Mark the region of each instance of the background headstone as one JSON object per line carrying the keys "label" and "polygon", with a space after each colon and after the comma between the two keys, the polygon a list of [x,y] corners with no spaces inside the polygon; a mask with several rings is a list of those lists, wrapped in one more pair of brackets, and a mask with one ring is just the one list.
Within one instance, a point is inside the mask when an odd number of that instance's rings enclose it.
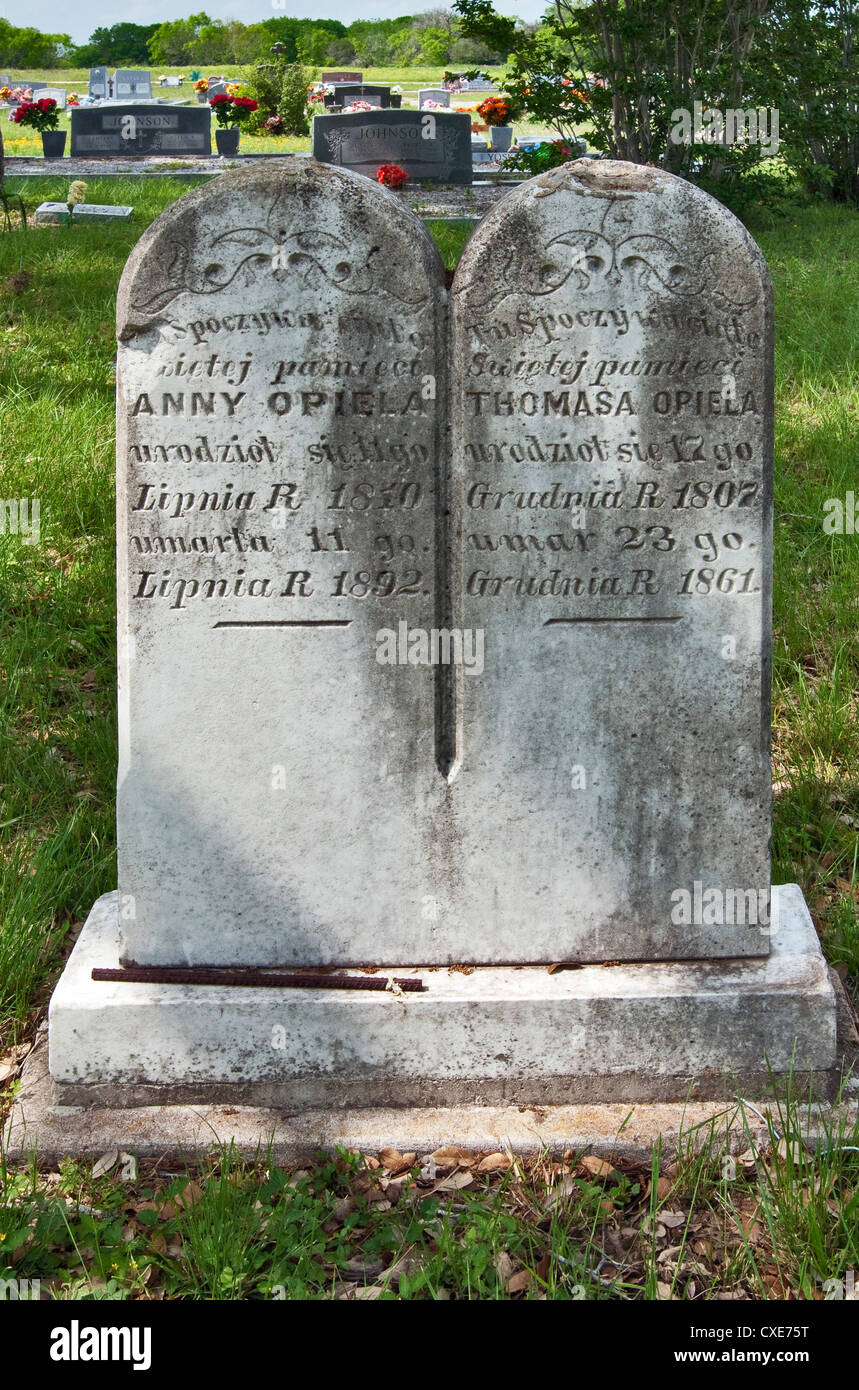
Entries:
{"label": "background headstone", "polygon": [[442,264],[421,223],[394,196],[344,171],[287,161],[225,179],[182,198],[147,231],[128,262],[119,293],[119,603],[121,695],[118,817],[123,959],[145,963],[277,963],[433,956],[434,919],[421,911],[434,890],[445,783],[436,766],[434,673],[427,667],[379,665],[377,633],[400,620],[430,630],[436,611],[436,518],[445,393]]}
{"label": "background headstone", "polygon": [[110,103],[94,108],[71,108],[71,155],[86,157],[157,155],[192,155],[205,156],[211,154],[211,109],[164,102],[157,105]]}
{"label": "background headstone", "polygon": [[[772,466],[772,311],[769,278],[761,254],[736,217],[691,184],[656,169],[581,160],[523,184],[484,219],[462,256],[454,286],[456,508],[462,535],[459,620],[464,628],[485,628],[486,670],[482,680],[464,681],[460,764],[453,787],[462,864],[469,867],[463,908],[472,935],[498,959],[654,959],[766,954],[770,863],[769,705]],[[732,925],[717,914],[729,894],[752,894],[745,925]],[[695,901],[697,922],[679,923],[684,891]]]}
{"label": "background headstone", "polygon": [[209,86],[207,96],[209,100],[216,95],[226,94],[227,84],[226,79],[209,79]]}
{"label": "background headstone", "polygon": [[66,105],[67,94],[65,88],[53,87],[46,87],[40,91],[40,98],[53,98],[57,104],[58,108],[65,109]]}
{"label": "background headstone", "polygon": [[337,71],[333,72],[323,72],[319,80],[323,83],[361,83],[363,80],[363,73],[359,71]]}
{"label": "background headstone", "polygon": [[423,106],[427,100],[431,100],[441,106],[446,107],[450,107],[450,94],[446,89],[440,88],[432,88],[428,89],[420,89],[418,95],[418,102],[419,108]]}
{"label": "background headstone", "polygon": [[359,83],[335,84],[335,101],[339,104],[345,106],[356,100],[363,100],[373,105],[377,105],[382,108],[388,108],[390,104],[390,86]]}
{"label": "background headstone", "polygon": [[118,101],[130,99],[151,100],[152,96],[151,77],[149,70],[116,69],[114,76],[114,98]]}
{"label": "background headstone", "polygon": [[98,99],[107,99],[108,95],[108,72],[105,66],[90,68],[88,92],[89,96]]}
{"label": "background headstone", "polygon": [[380,165],[393,162],[407,171],[411,178],[449,183],[470,183],[472,178],[471,123],[468,114],[409,110],[387,110],[318,116],[313,119],[312,149],[314,157],[321,162],[339,165],[374,178]]}

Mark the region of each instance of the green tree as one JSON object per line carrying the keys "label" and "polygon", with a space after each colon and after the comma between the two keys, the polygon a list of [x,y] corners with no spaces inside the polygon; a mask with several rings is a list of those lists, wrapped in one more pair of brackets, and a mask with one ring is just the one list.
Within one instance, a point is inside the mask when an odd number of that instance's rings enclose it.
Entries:
{"label": "green tree", "polygon": [[148,43],[150,59],[155,65],[176,66],[205,61],[197,56],[195,47],[201,31],[210,28],[213,22],[207,14],[203,12],[184,19],[165,22],[158,26]]}
{"label": "green tree", "polygon": [[4,68],[21,69],[44,69],[57,67],[65,56],[73,48],[70,36],[65,34],[44,34],[32,27],[18,28],[5,19],[0,19],[0,63]]}
{"label": "green tree", "polygon": [[512,96],[567,139],[587,120],[592,144],[614,157],[639,163],[662,162],[678,171],[688,170],[694,162],[728,163],[725,147],[674,143],[670,137],[675,124],[671,113],[678,108],[692,112],[695,100],[711,106],[741,106],[750,53],[770,0],[700,0],[694,7],[680,0],[556,0],[539,28],[529,33],[495,11],[491,0],[453,0],[465,34],[511,56],[506,87]]}
{"label": "green tree", "polygon": [[756,74],[755,88],[767,105],[778,109],[783,155],[811,192],[826,195],[840,201],[859,201],[859,0],[819,0],[812,9],[804,0],[776,0],[762,28],[762,42],[754,54]]}

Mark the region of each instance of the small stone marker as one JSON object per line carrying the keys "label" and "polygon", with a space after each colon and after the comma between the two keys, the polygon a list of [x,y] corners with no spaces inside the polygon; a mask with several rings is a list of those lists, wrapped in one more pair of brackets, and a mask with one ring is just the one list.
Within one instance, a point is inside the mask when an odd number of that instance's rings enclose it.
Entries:
{"label": "small stone marker", "polygon": [[[113,222],[130,221],[134,207],[119,205],[76,204],[71,214],[74,220]],[[54,225],[68,221],[70,216],[68,204],[59,202],[44,202],[35,209],[34,220],[37,224]]]}
{"label": "small stone marker", "polygon": [[432,101],[437,105],[448,109],[450,105],[450,93],[446,89],[440,88],[432,88],[430,89],[420,89],[418,95],[418,104],[419,108],[423,107],[427,101]]}
{"label": "small stone marker", "polygon": [[108,95],[108,71],[105,66],[90,68],[89,79],[88,93],[90,97],[98,99],[107,99]]}
{"label": "small stone marker", "polygon": [[146,70],[116,69],[114,76],[114,99],[119,101],[131,99],[151,101],[153,97],[150,72]]}
{"label": "small stone marker", "polygon": [[381,164],[394,163],[405,169],[412,179],[463,184],[471,183],[472,172],[470,118],[466,114],[443,112],[421,112],[414,110],[388,110],[318,116],[313,119],[313,155],[319,161],[344,167],[374,179]]}
{"label": "small stone marker", "polygon": [[71,116],[71,155],[85,157],[160,155],[183,156],[208,156],[211,152],[211,116],[209,107],[182,106],[176,102],[161,105],[107,104],[94,108],[73,108]]}

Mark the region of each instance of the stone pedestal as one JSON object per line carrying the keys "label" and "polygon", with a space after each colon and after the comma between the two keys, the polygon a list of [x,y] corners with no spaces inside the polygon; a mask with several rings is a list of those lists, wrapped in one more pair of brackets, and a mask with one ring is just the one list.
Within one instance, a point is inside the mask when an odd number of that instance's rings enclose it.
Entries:
{"label": "stone pedestal", "polygon": [[378,973],[422,980],[423,993],[366,992],[350,990],[97,982],[91,970],[119,966],[118,895],[107,894],[94,906],[51,1001],[50,1064],[58,1104],[132,1107],[168,1103],[225,1103],[289,1108],[501,1104],[546,1105],[723,1098],[764,1092],[769,1076],[813,1077],[820,1096],[836,1076],[835,1000],[827,966],[799,887],[791,885],[772,890],[775,920],[770,956],[762,959],[581,966],[549,972],[545,967],[407,968]]}

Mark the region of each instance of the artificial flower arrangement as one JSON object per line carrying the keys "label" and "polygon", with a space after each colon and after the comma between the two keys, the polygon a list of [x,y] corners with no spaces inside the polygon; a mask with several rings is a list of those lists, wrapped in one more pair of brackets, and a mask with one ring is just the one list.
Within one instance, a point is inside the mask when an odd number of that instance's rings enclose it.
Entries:
{"label": "artificial flower arrangement", "polygon": [[258,109],[258,102],[252,98],[240,96],[233,96],[225,94],[218,94],[211,99],[210,105],[215,115],[218,126],[224,128],[240,126],[247,121],[252,113]]}
{"label": "artificial flower arrangement", "polygon": [[23,101],[12,113],[11,118],[16,124],[32,127],[40,132],[56,130],[59,119],[59,113],[56,101],[52,98],[41,98],[37,101]]}
{"label": "artificial flower arrangement", "polygon": [[32,101],[33,95],[32,88],[23,88],[19,87],[11,90],[10,101],[20,103]]}
{"label": "artificial flower arrangement", "polygon": [[489,127],[499,127],[508,125],[513,115],[512,106],[508,100],[499,96],[489,96],[477,106],[476,110]]}
{"label": "artificial flower arrangement", "polygon": [[204,93],[209,91],[209,84],[207,79],[201,77],[194,82],[194,90],[198,93]]}
{"label": "artificial flower arrangement", "polygon": [[351,102],[351,104],[344,107],[344,113],[350,113],[367,111],[371,111],[378,108],[373,107],[370,103],[360,99]]}
{"label": "artificial flower arrangement", "polygon": [[75,93],[68,94],[66,103],[68,107],[75,107],[80,106],[81,103],[79,95]]}
{"label": "artificial flower arrangement", "polygon": [[283,116],[279,114],[274,114],[268,118],[264,123],[264,128],[271,136],[280,136],[285,134],[285,125]]}
{"label": "artificial flower arrangement", "polygon": [[0,87],[0,101],[8,101],[12,94],[12,90],[9,86]]}
{"label": "artificial flower arrangement", "polygon": [[422,103],[422,109],[448,109],[438,102],[432,99],[428,99]]}
{"label": "artificial flower arrangement", "polygon": [[395,164],[384,164],[379,167],[376,177],[378,182],[385,187],[394,190],[402,188],[409,179],[409,174],[399,166]]}

